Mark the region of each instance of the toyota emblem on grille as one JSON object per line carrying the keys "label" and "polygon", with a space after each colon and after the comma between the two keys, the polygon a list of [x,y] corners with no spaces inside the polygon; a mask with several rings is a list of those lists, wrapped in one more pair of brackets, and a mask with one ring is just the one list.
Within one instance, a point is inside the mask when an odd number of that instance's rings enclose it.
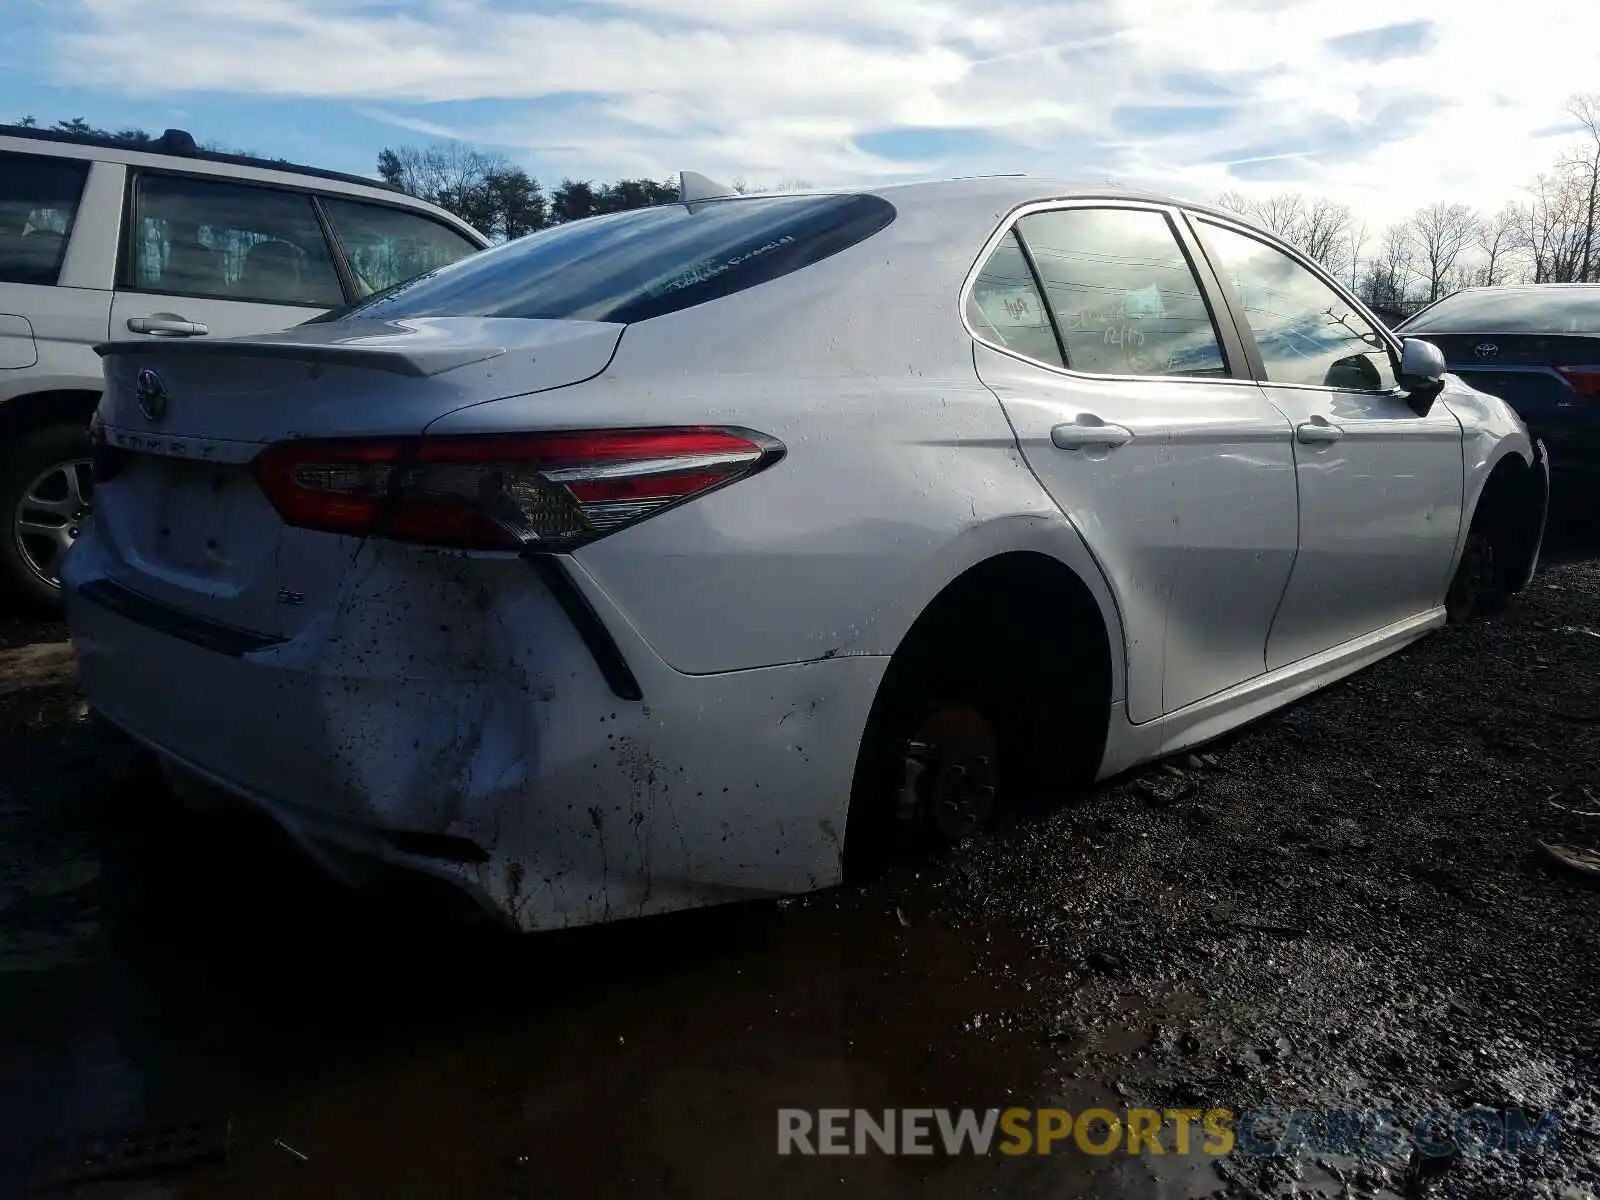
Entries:
{"label": "toyota emblem on grille", "polygon": [[165,383],[155,370],[146,368],[139,371],[136,379],[135,394],[139,410],[151,423],[157,423],[164,419],[168,408],[168,395]]}
{"label": "toyota emblem on grille", "polygon": [[1480,359],[1486,360],[1496,357],[1498,353],[1498,347],[1495,343],[1489,342],[1483,342],[1474,347],[1474,354]]}

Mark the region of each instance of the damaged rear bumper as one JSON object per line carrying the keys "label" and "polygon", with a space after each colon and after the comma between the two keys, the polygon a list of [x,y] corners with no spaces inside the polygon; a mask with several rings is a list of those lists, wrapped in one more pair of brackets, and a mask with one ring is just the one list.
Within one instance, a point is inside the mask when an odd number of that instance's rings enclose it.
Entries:
{"label": "damaged rear bumper", "polygon": [[373,864],[422,872],[453,884],[523,931],[573,926],[753,897],[804,891],[837,883],[851,779],[861,732],[887,658],[861,655],[697,677],[666,667],[581,569],[569,563],[566,577],[628,666],[641,700],[619,697],[614,664],[603,663],[565,598],[522,560],[474,560],[398,547],[367,548],[329,610],[291,639],[239,653],[204,645],[94,598],[107,578],[91,537],[80,541],[65,571],[64,591],[84,691],[95,709],[159,755],[182,787],[220,790],[265,811],[329,870],[358,883]]}

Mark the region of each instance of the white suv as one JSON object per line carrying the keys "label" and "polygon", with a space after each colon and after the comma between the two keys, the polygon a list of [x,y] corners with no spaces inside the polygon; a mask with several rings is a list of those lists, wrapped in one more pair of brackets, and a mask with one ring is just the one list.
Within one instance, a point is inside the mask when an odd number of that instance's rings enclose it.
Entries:
{"label": "white suv", "polygon": [[102,368],[93,346],[111,339],[221,337],[262,333],[291,326],[482,249],[489,240],[446,211],[370,179],[265,160],[199,151],[191,135],[174,129],[147,146],[0,125],[0,584],[52,607],[58,602],[57,565],[89,507],[92,489],[88,424],[102,389]]}

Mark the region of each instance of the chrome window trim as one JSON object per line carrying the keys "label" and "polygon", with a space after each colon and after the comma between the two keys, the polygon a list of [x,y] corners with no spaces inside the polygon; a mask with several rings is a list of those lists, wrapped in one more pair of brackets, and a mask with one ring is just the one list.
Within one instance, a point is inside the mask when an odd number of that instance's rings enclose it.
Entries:
{"label": "chrome window trim", "polygon": [[[1154,381],[1206,385],[1235,385],[1254,382],[1248,375],[1230,374],[1222,376],[1168,375],[1118,375],[1087,372],[1030,358],[979,333],[968,319],[967,307],[977,280],[998,246],[1014,230],[1020,219],[1042,212],[1082,209],[1116,209],[1154,212],[1166,216],[1174,246],[1187,260],[1178,221],[1183,210],[1177,205],[1110,195],[1086,195],[1029,201],[1011,209],[985,241],[961,286],[958,304],[961,322],[974,342],[1020,362],[1076,380],[1133,383]],[[1223,296],[1212,296],[1191,265],[1191,273],[1212,320],[1219,352],[1231,373],[1241,364],[1228,363],[1226,339],[1215,326],[1220,311],[1231,317]],[[1048,308],[1048,297],[1040,297]],[[1048,316],[1055,325],[1053,311]]]}

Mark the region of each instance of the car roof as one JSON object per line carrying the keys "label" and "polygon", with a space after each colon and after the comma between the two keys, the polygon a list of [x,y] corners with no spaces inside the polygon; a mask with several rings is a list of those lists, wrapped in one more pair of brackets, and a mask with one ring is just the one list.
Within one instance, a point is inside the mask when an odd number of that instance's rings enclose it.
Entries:
{"label": "car roof", "polygon": [[397,194],[404,194],[398,187],[379,179],[258,156],[207,150],[196,145],[192,136],[183,130],[168,129],[159,137],[144,141],[32,127],[0,124],[0,137],[12,137],[67,146],[78,146],[135,155],[170,157],[185,161],[234,165],[349,183]]}
{"label": "car roof", "polygon": [[195,146],[192,136],[182,130],[168,129],[160,138],[141,143],[105,137],[19,126],[0,125],[0,149],[25,153],[43,153],[82,160],[112,162],[126,166],[201,174],[240,181],[317,191],[325,195],[358,197],[425,212],[463,231],[470,231],[480,246],[486,242],[486,236],[456,214],[379,179],[252,156],[206,151]]}
{"label": "car roof", "polygon": [[[1476,334],[1573,334],[1593,337],[1598,331],[1594,324],[1594,301],[1600,298],[1600,283],[1540,283],[1499,285],[1463,288],[1424,306],[1399,325],[1399,331],[1425,337]],[[1579,316],[1586,318],[1581,328],[1573,321]]]}
{"label": "car roof", "polygon": [[1087,181],[1009,174],[865,185],[850,187],[804,189],[800,194],[875,194],[903,209],[920,206],[951,208],[970,207],[974,216],[990,214],[997,208],[1007,211],[1024,204],[1054,200],[1105,199],[1180,206],[1186,209],[1255,227],[1255,223],[1237,213],[1181,195],[1129,187],[1109,181]]}
{"label": "car roof", "polygon": [[1561,289],[1567,290],[1600,289],[1600,283],[1586,282],[1550,282],[1475,286],[1460,289],[1441,299],[1448,299],[1461,295],[1501,294],[1533,292],[1542,292]]}

